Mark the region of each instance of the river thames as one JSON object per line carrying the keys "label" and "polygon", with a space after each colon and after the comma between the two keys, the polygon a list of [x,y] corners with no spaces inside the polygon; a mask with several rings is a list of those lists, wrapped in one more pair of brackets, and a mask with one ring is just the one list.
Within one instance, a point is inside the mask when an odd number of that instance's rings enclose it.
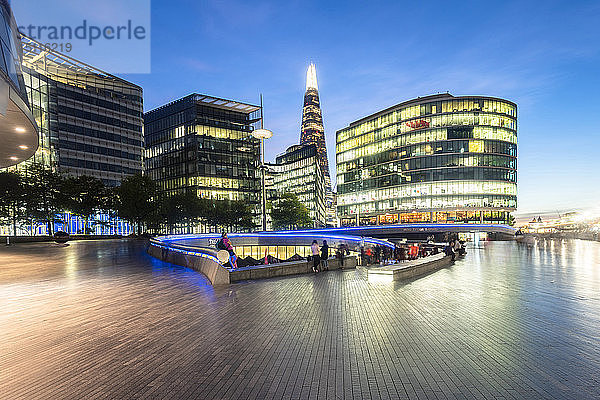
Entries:
{"label": "river thames", "polygon": [[406,283],[369,282],[363,269],[340,271],[234,284],[224,288],[213,288],[200,273],[153,259],[144,253],[144,243],[136,240],[73,242],[67,248],[52,244],[24,244],[0,248],[0,399],[112,398],[289,399],[381,399],[412,398],[437,399],[529,399],[600,398],[600,242],[548,240],[531,248],[514,242],[485,242],[477,249],[469,248],[466,258],[445,269]]}

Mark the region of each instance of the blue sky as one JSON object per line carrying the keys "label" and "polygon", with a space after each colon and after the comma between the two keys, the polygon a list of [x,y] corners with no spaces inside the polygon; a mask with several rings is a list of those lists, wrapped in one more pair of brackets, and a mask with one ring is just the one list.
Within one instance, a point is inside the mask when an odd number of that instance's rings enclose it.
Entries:
{"label": "blue sky", "polygon": [[430,1],[426,2],[376,1],[239,1],[235,0],[169,1],[153,0],[152,5],[151,43],[152,57],[152,74],[131,74],[124,77],[144,87],[146,111],[192,92],[257,103],[261,92],[264,96],[266,124],[276,134],[267,144],[267,158],[271,159],[290,145],[298,141],[305,72],[310,60],[316,63],[332,174],[335,164],[335,131],[362,117],[410,98],[448,91],[455,95],[488,95],[510,99],[519,105],[519,212],[593,207],[600,196],[600,129],[598,121],[600,117],[600,1]]}

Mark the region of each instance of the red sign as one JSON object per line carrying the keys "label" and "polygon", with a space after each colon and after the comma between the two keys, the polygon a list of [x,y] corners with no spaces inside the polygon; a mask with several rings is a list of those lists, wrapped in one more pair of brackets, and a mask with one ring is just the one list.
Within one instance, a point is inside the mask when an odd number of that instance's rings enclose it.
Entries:
{"label": "red sign", "polygon": [[430,124],[428,121],[422,120],[417,120],[419,121],[414,121],[406,122],[406,126],[407,126],[413,129],[428,128],[429,128]]}

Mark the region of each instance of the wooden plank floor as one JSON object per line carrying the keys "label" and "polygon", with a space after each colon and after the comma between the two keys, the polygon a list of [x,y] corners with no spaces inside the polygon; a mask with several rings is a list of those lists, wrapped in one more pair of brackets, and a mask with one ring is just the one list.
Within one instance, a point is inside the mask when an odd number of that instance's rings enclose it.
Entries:
{"label": "wooden plank floor", "polygon": [[486,249],[470,250],[466,258],[447,268],[408,283],[368,283],[364,270],[339,271],[235,284],[221,289],[212,288],[202,274],[158,261],[145,254],[142,241],[114,241],[73,242],[68,248],[49,244],[24,244],[0,249],[0,399],[383,399],[529,399],[600,398],[600,242],[548,242],[531,250],[514,243],[489,243]]}

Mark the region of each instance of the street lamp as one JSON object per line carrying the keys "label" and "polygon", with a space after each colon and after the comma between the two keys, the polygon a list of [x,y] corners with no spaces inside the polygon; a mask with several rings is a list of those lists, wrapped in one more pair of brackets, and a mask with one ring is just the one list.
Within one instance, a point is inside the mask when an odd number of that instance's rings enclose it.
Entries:
{"label": "street lamp", "polygon": [[264,128],[263,108],[262,93],[260,99],[261,103],[260,107],[261,113],[261,128],[256,130],[251,133],[254,138],[260,139],[261,143],[261,172],[262,194],[261,196],[262,200],[262,230],[266,232],[266,199],[265,176],[264,147],[264,140],[273,137],[273,132],[269,130]]}

